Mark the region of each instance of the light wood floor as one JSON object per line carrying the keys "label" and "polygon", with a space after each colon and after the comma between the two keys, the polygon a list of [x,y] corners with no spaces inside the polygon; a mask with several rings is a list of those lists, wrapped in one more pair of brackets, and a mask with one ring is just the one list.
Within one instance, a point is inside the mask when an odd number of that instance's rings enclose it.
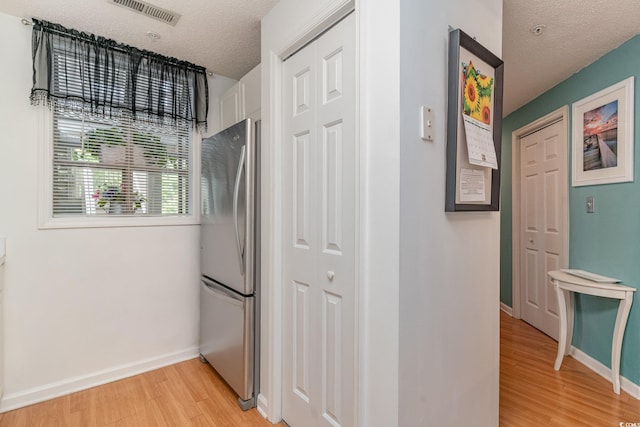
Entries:
{"label": "light wood floor", "polygon": [[0,427],[61,427],[136,426],[169,426],[173,427],[192,426],[234,427],[273,426],[254,409],[243,413],[237,404],[237,396],[208,364],[202,364],[197,358],[188,361],[34,405],[9,412],[0,415]]}
{"label": "light wood floor", "polygon": [[[0,427],[25,427],[162,426],[272,426],[254,410],[242,412],[237,405],[235,395],[210,366],[195,359],[133,377],[6,413],[0,415]],[[528,427],[619,426],[620,422],[629,423],[640,423],[640,402],[624,392],[619,396],[613,393],[611,383],[570,357],[566,357],[560,371],[553,370],[557,343],[532,327],[501,312],[500,403],[500,427]]]}
{"label": "light wood floor", "polygon": [[622,423],[640,423],[640,402],[623,391],[617,396],[613,391],[612,384],[571,357],[566,356],[559,372],[553,369],[557,348],[557,342],[521,320],[515,320],[501,311],[500,402],[500,426],[509,427],[546,426],[544,427],[592,426],[597,427],[618,426]]}

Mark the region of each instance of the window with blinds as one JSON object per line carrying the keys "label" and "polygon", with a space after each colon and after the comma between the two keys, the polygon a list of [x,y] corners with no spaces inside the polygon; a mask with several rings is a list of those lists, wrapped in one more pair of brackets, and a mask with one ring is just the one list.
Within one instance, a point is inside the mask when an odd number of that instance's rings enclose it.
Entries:
{"label": "window with blinds", "polygon": [[134,121],[126,117],[108,119],[95,117],[88,113],[80,113],[54,109],[53,116],[52,212],[54,217],[110,215],[115,216],[153,216],[190,215],[191,127],[187,124],[175,126],[168,126]]}
{"label": "window with blinds", "polygon": [[[92,63],[85,57],[70,54],[61,44],[53,48],[52,83],[54,87],[63,86],[67,94],[65,99],[57,100],[53,107],[52,138],[51,214],[53,218],[105,216],[115,217],[140,217],[191,216],[191,160],[192,124],[187,121],[172,122],[163,120],[162,111],[171,111],[171,105],[179,98],[191,96],[189,88],[165,82],[163,73],[157,73],[144,61],[139,64],[140,77],[132,81],[127,77],[127,64],[117,54],[112,56],[113,61]],[[157,110],[155,115],[146,115],[143,107],[134,114],[111,109],[100,102],[84,100],[95,99],[95,92],[106,93],[113,104],[124,105],[132,90],[136,90],[138,102],[145,103],[150,99]]]}

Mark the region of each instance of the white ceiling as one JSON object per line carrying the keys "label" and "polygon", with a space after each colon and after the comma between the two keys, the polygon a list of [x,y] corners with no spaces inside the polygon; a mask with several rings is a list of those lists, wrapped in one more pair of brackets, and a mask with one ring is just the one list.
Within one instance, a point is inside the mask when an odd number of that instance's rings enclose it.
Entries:
{"label": "white ceiling", "polygon": [[[611,50],[617,47],[640,32],[640,1],[636,0],[504,0],[503,21],[503,59],[505,63],[504,94],[504,112],[505,116],[590,64]],[[529,31],[532,27],[539,24],[547,25],[540,36],[535,36]]]}
{"label": "white ceiling", "polygon": [[[35,17],[106,37],[134,46],[202,65],[214,73],[238,79],[260,62],[260,20],[279,0],[149,0],[156,6],[174,11],[182,15],[178,24],[174,27],[111,4],[106,0],[0,0],[0,11],[18,17]],[[504,111],[506,115],[528,102],[640,32],[640,0],[504,0],[503,58],[505,62]],[[541,36],[534,36],[529,30],[538,23],[546,26]],[[162,37],[155,41],[145,36],[148,31],[158,33]]]}

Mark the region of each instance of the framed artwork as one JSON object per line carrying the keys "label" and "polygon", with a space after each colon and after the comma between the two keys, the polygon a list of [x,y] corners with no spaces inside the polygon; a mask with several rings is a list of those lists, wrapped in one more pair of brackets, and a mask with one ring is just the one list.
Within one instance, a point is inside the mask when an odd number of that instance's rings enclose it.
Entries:
{"label": "framed artwork", "polygon": [[634,115],[634,77],[630,77],[622,81],[572,104],[572,186],[578,186],[595,185],[633,181]]}
{"label": "framed artwork", "polygon": [[499,211],[501,138],[502,128],[503,74],[503,61],[461,30],[457,29],[449,32],[448,96],[445,207],[445,212],[470,211]]}

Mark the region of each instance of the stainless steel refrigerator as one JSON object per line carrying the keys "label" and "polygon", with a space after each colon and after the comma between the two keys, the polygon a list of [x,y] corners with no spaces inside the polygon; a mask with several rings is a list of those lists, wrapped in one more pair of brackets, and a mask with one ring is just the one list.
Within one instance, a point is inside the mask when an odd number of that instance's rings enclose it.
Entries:
{"label": "stainless steel refrigerator", "polygon": [[201,262],[200,309],[200,357],[203,362],[208,361],[213,367],[237,393],[240,406],[245,410],[254,407],[259,388],[259,278],[260,270],[259,247],[259,137],[260,123],[247,119],[236,124],[211,137],[202,140],[201,149]]}

